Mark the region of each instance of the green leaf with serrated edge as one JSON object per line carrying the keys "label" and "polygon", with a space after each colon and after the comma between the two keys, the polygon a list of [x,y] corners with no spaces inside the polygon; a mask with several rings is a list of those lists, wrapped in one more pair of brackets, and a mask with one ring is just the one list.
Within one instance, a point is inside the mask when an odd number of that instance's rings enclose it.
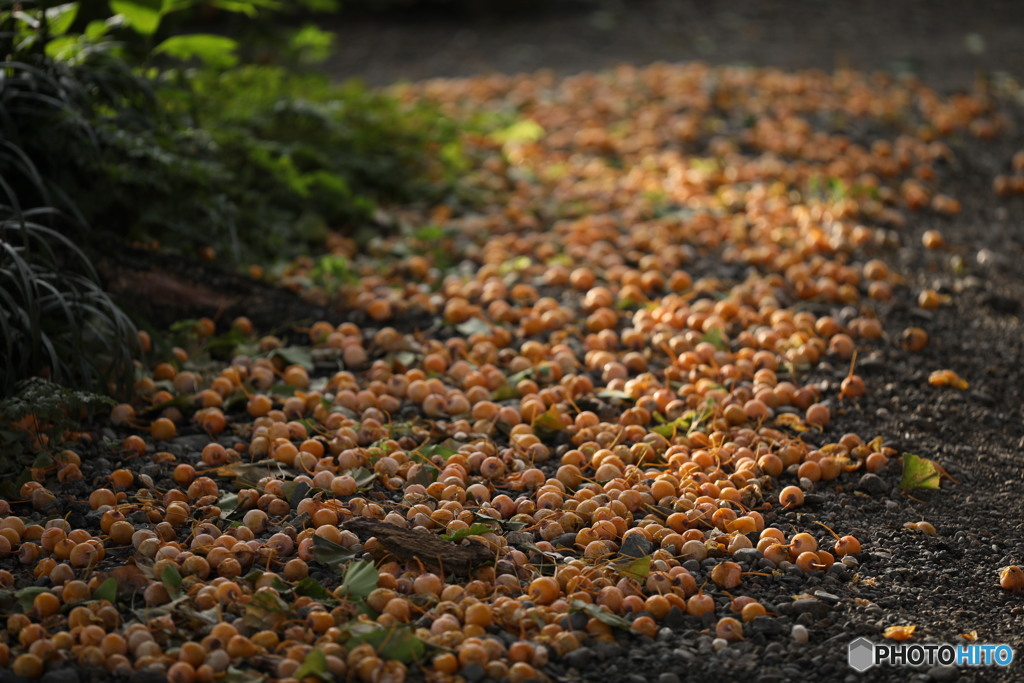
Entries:
{"label": "green leaf with serrated edge", "polygon": [[333,681],[334,679],[328,668],[326,657],[319,648],[315,648],[308,653],[299,669],[295,672],[294,677],[297,680],[303,680],[307,677],[314,677],[324,681]]}
{"label": "green leaf with serrated edge", "polygon": [[583,612],[611,626],[627,631],[631,629],[630,623],[625,619],[621,617],[603,609],[598,605],[584,602],[580,600],[572,600],[570,604],[570,612]]}
{"label": "green leaf with serrated edge", "polygon": [[314,560],[333,569],[337,569],[339,565],[349,561],[355,558],[355,553],[342,546],[327,539],[319,535],[313,534]]}
{"label": "green leaf with serrated edge", "polygon": [[941,468],[933,461],[907,452],[903,457],[903,473],[900,483],[900,487],[906,490],[917,489],[939,489],[942,476]]}
{"label": "green leaf with serrated edge", "polygon": [[116,579],[112,578],[107,578],[92,594],[92,598],[95,600],[106,600],[112,603],[116,602],[118,586]]}
{"label": "green leaf with serrated edge", "polygon": [[457,542],[469,536],[489,533],[495,531],[484,523],[476,523],[464,529],[459,529],[449,534],[440,535],[442,539],[452,542]]}
{"label": "green leaf with serrated edge", "polygon": [[379,574],[373,563],[365,560],[358,560],[350,564],[346,570],[342,586],[348,596],[354,599],[361,599],[367,597],[377,586]]}

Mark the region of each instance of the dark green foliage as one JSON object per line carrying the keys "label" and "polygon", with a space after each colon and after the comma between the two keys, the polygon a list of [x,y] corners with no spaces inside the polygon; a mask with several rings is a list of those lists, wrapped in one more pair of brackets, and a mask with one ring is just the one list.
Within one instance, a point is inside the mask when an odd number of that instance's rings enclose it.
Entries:
{"label": "dark green foliage", "polygon": [[110,408],[114,401],[96,394],[72,389],[35,377],[18,383],[12,395],[0,400],[0,479],[4,480],[0,488],[0,495],[17,495],[17,488],[11,489],[11,483],[23,483],[27,478],[27,467],[48,467],[54,462],[51,456],[62,448],[68,433],[80,428],[82,421]]}
{"label": "dark green foliage", "polygon": [[133,324],[98,285],[89,260],[68,238],[33,218],[49,218],[49,211],[26,211],[18,218],[7,208],[8,217],[0,221],[0,348],[2,352],[0,392],[9,394],[17,380],[42,374],[58,382],[106,391],[127,387],[130,383],[136,336]]}
{"label": "dark green foliage", "polygon": [[131,377],[135,330],[129,319],[101,289],[88,257],[75,241],[84,241],[81,228],[69,230],[82,220],[69,188],[77,181],[71,165],[61,165],[61,148],[96,148],[96,132],[83,112],[84,101],[103,84],[65,80],[58,71],[26,62],[0,63],[0,285],[0,392],[8,394],[18,380],[41,373],[58,382],[102,390],[127,387]]}
{"label": "dark green foliage", "polygon": [[3,135],[22,152],[0,159],[0,170],[16,169],[22,157],[33,162],[38,178],[16,172],[11,194],[24,204],[51,203],[78,214],[97,233],[153,243],[187,254],[211,245],[235,264],[250,260],[272,260],[299,254],[332,230],[348,230],[368,220],[379,202],[440,199],[453,179],[458,157],[457,126],[427,105],[402,106],[393,98],[355,85],[337,86],[320,77],[292,74],[280,68],[251,66],[225,71],[168,71],[152,81],[141,76],[103,46],[95,46],[73,63],[56,62],[38,54],[9,69],[10,75],[0,90]]}
{"label": "dark green foliage", "polygon": [[[205,246],[216,248],[222,265],[275,261],[302,253],[333,230],[352,231],[367,224],[381,201],[440,201],[450,189],[461,162],[457,125],[427,105],[404,105],[392,97],[355,85],[337,86],[320,77],[299,75],[271,65],[221,69],[235,62],[234,41],[207,33],[165,37],[159,23],[167,12],[187,18],[208,8],[247,15],[267,7],[286,7],[270,1],[156,3],[127,0],[115,4],[124,17],[104,18],[104,5],[68,3],[42,11],[42,3],[22,2],[19,13],[0,9],[0,44],[8,61],[0,63],[0,352],[0,391],[10,392],[19,379],[41,374],[62,383],[104,390],[129,386],[136,329],[103,291],[90,262],[91,252],[128,241],[158,244],[164,249],[190,255]],[[323,52],[330,36],[308,29],[293,47],[298,54]]]}

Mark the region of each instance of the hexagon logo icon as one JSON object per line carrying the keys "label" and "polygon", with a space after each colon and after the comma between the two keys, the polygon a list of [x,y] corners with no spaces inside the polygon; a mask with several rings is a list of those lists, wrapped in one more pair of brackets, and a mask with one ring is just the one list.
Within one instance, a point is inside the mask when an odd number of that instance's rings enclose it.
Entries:
{"label": "hexagon logo icon", "polygon": [[848,662],[850,667],[859,672],[863,672],[875,665],[874,644],[865,638],[861,637],[849,643],[848,650]]}

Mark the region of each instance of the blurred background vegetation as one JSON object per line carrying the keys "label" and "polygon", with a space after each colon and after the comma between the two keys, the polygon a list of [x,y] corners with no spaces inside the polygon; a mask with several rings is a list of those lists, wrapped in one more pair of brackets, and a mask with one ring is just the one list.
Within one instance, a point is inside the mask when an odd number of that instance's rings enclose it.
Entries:
{"label": "blurred background vegetation", "polygon": [[334,0],[88,0],[64,2],[3,1],[0,9],[0,395],[8,395],[27,378],[39,376],[69,386],[116,394],[130,386],[138,350],[136,324],[105,290],[94,264],[99,255],[131,245],[187,257],[201,256],[225,269],[271,263],[309,251],[332,231],[349,231],[368,222],[380,204],[397,201],[438,201],[448,193],[462,165],[458,126],[427,104],[406,104],[355,83],[336,85],[310,67],[329,55],[333,37],[309,21],[316,13],[337,11]]}

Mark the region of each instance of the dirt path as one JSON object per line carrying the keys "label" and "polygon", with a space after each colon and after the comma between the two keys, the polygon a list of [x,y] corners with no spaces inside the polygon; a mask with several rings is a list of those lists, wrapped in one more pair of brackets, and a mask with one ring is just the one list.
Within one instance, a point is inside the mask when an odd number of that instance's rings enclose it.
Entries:
{"label": "dirt path", "polygon": [[[859,635],[879,641],[883,626],[914,623],[925,642],[965,642],[958,634],[977,631],[979,642],[1008,642],[1024,654],[1024,603],[995,586],[996,568],[1024,560],[1024,370],[1024,324],[1024,203],[1020,198],[996,201],[991,187],[996,175],[1008,172],[1008,157],[1022,145],[1019,109],[1008,133],[992,144],[957,137],[955,161],[942,169],[943,188],[962,202],[964,211],[953,217],[914,215],[898,231],[898,247],[877,253],[906,277],[907,286],[879,308],[887,335],[857,365],[870,389],[863,403],[839,411],[828,439],[849,432],[882,435],[893,447],[940,460],[959,484],[934,493],[909,495],[898,488],[898,466],[885,472],[879,490],[870,496],[850,485],[825,489],[821,506],[790,521],[803,525],[813,519],[852,532],[868,542],[854,582],[830,587],[839,605],[825,616],[790,614],[795,622],[813,625],[810,644],[803,647],[777,635],[754,633],[741,649],[712,653],[709,638],[691,630],[658,638],[660,642],[592,652],[594,660],[578,674],[570,667],[558,668],[567,679],[600,680],[665,680],[748,676],[755,680],[791,680],[810,673],[823,680],[977,680],[1019,680],[1022,662],[1009,670],[877,668],[858,676],[846,664],[846,644]],[[1024,5],[1012,2],[971,4],[950,2],[770,3],[724,7],[683,2],[566,3],[476,15],[470,10],[357,17],[338,26],[342,49],[330,66],[337,76],[359,76],[372,83],[547,69],[563,74],[630,63],[699,59],[714,63],[745,63],[790,69],[847,67],[917,74],[926,84],[945,91],[967,88],[980,76],[1024,75],[1024,51],[1019,48],[1024,22]],[[956,392],[927,385],[930,371],[950,367],[971,381],[969,391]],[[926,351],[917,355],[900,348],[899,337],[907,326],[925,327],[931,339]],[[930,312],[916,307],[915,293],[926,287],[951,297],[950,304]],[[948,246],[935,252],[922,247],[921,235],[927,229],[940,229]],[[907,531],[904,522],[929,520],[939,532],[933,537]],[[820,377],[826,387],[837,388],[837,372],[826,369]]]}
{"label": "dirt path", "polygon": [[717,64],[747,64],[792,69],[841,67],[914,73],[938,89],[966,87],[980,71],[1004,71],[1024,78],[1024,52],[1019,47],[1024,24],[1024,6],[1011,0],[964,3],[953,0],[890,2],[879,0],[852,3],[809,0],[727,3],[707,3],[684,0],[578,1],[487,2],[485,9],[470,2],[429,2],[384,13],[353,10],[341,14],[331,29],[338,34],[338,51],[327,67],[340,78],[359,77],[374,85],[437,77],[461,77],[479,74],[529,72],[545,67],[563,74],[613,67],[621,63],[642,65],[658,61],[702,60]]}

